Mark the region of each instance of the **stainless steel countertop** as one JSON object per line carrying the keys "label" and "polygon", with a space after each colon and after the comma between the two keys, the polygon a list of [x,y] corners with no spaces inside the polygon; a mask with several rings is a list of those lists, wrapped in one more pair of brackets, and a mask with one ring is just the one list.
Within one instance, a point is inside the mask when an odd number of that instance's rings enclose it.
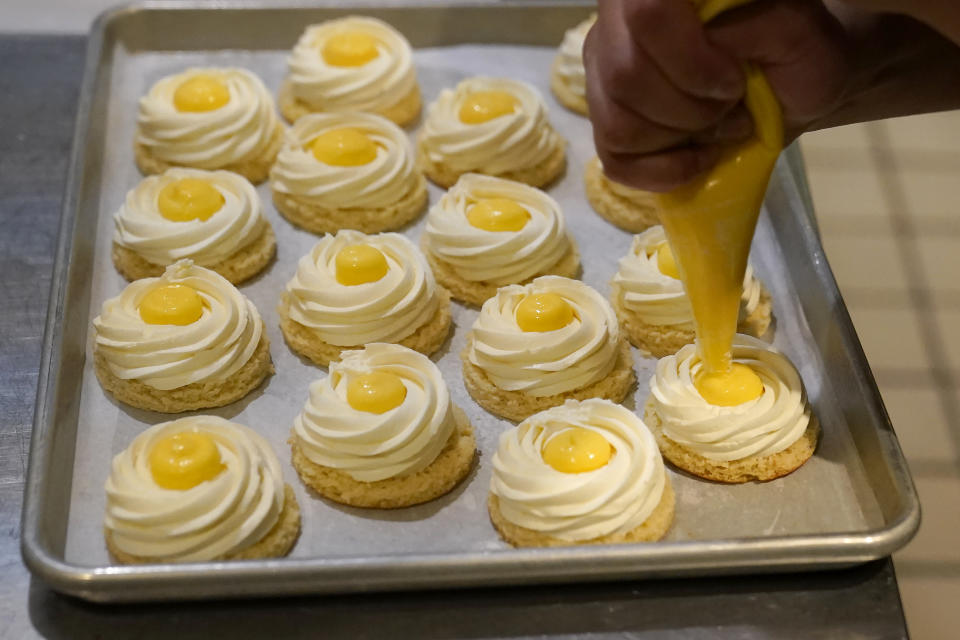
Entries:
{"label": "stainless steel countertop", "polygon": [[848,570],[827,573],[661,581],[575,586],[460,591],[144,606],[95,606],[57,595],[30,578],[20,559],[18,542],[20,507],[54,243],[84,51],[84,38],[67,36],[0,36],[0,290],[4,298],[0,315],[0,638],[209,637],[212,631],[234,638],[287,637],[299,635],[360,638],[382,636],[432,638],[477,637],[557,637],[712,638],[823,637],[900,638],[907,634],[892,564],[889,559]]}

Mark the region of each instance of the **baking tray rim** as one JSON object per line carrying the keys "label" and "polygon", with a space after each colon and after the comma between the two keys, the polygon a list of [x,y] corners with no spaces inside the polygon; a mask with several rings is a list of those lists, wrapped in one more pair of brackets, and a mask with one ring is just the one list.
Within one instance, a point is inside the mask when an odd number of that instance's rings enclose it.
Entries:
{"label": "baking tray rim", "polygon": [[[55,554],[43,540],[41,519],[46,500],[44,478],[49,467],[58,396],[65,377],[61,372],[65,302],[68,295],[80,194],[85,169],[83,155],[91,128],[95,87],[100,77],[106,35],[112,24],[125,15],[148,11],[343,9],[335,0],[271,3],[260,0],[192,0],[188,2],[146,0],[124,4],[101,13],[93,24],[87,46],[58,235],[45,328],[21,524],[21,550],[24,563],[33,574],[55,590],[95,602],[125,602],[180,599],[198,596],[177,591],[188,580],[204,589],[207,596],[279,595],[517,584],[638,577],[730,574],[843,568],[889,555],[911,539],[920,525],[920,503],[896,440],[883,452],[902,503],[898,516],[886,526],[858,532],[674,542],[667,545],[624,545],[527,549],[487,552],[388,555],[357,557],[274,559],[205,563],[90,567],[69,563]],[[841,302],[837,318],[842,337],[852,351],[853,363],[869,393],[868,409],[889,424],[878,390],[830,269],[824,260],[814,265],[822,285]],[[494,9],[592,6],[590,0],[469,0],[450,6],[446,0],[406,0],[388,5],[376,0],[356,0],[350,8],[485,8]],[[799,152],[794,146],[784,153],[789,185],[804,203],[803,241],[817,250],[821,247]],[[222,588],[243,581],[260,585],[239,590]],[[460,571],[480,566],[481,572]],[[654,558],[658,566],[643,565]]]}

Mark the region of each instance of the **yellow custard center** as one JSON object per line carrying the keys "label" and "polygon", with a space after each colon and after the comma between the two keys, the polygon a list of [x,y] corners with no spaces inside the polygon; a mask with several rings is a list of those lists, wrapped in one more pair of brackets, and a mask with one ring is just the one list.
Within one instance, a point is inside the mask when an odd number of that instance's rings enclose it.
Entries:
{"label": "yellow custard center", "polygon": [[341,284],[349,286],[358,285],[377,281],[385,276],[389,268],[384,254],[376,248],[363,244],[345,246],[337,255],[335,261],[337,281]]}
{"label": "yellow custard center", "polygon": [[519,104],[517,98],[508,92],[492,90],[475,92],[468,95],[461,105],[459,112],[459,120],[466,124],[479,124],[515,112]]}
{"label": "yellow custard center", "polygon": [[149,453],[149,465],[151,474],[156,484],[165,489],[178,490],[187,490],[216,477],[226,469],[215,441],[207,434],[195,432],[181,432],[158,441]]}
{"label": "yellow custard center", "polygon": [[184,222],[198,219],[204,222],[223,207],[225,200],[222,194],[207,180],[192,178],[184,178],[170,183],[161,189],[158,195],[157,203],[160,214],[166,219],[177,222]]}
{"label": "yellow custard center", "polygon": [[514,232],[523,229],[531,217],[529,212],[515,201],[507,198],[489,198],[480,200],[469,209],[467,213],[468,222],[473,226],[480,229],[493,232]]}
{"label": "yellow custard center", "polygon": [[378,414],[384,413],[399,406],[404,401],[407,391],[400,377],[392,373],[381,371],[374,371],[370,373],[356,376],[349,381],[347,389],[347,401],[352,408],[361,411]]}
{"label": "yellow custard center", "polygon": [[663,275],[676,279],[680,279],[678,268],[673,254],[668,243],[664,242],[658,248],[656,252],[658,269]]}
{"label": "yellow custard center", "polygon": [[176,109],[182,112],[204,112],[216,110],[227,104],[230,99],[229,89],[225,83],[215,77],[201,74],[193,77],[180,84],[176,89],[173,96],[173,102]]}
{"label": "yellow custard center", "polygon": [[701,368],[694,380],[694,386],[703,398],[710,404],[718,406],[735,406],[756,399],[762,395],[764,387],[760,378],[749,366],[739,363],[732,363],[729,370],[720,372],[711,372]]}
{"label": "yellow custard center", "polygon": [[332,166],[350,167],[366,165],[376,159],[378,148],[375,142],[365,133],[358,129],[349,127],[326,131],[313,140],[309,145],[312,154],[319,161]]}
{"label": "yellow custard center", "polygon": [[324,60],[329,65],[341,67],[356,67],[361,66],[378,57],[377,40],[368,34],[357,32],[345,32],[331,36],[324,44],[321,53]]}
{"label": "yellow custard center", "polygon": [[139,315],[145,323],[155,325],[174,325],[183,326],[191,324],[201,318],[203,311],[204,303],[198,292],[190,286],[177,284],[155,287],[143,297],[138,306]]}
{"label": "yellow custard center", "polygon": [[559,433],[550,439],[542,449],[542,456],[544,461],[555,470],[566,473],[581,473],[595,470],[607,464],[612,456],[613,448],[607,440],[600,434],[592,430],[579,427],[573,427]]}
{"label": "yellow custard center", "polygon": [[571,323],[575,316],[574,310],[566,300],[557,294],[549,293],[527,295],[517,306],[515,315],[518,326],[525,332],[546,332],[560,329]]}

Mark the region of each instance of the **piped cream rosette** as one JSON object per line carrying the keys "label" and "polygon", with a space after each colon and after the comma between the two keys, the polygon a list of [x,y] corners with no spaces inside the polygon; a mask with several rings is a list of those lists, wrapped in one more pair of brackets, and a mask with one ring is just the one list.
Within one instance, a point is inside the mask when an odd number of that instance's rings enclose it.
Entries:
{"label": "piped cream rosette", "polygon": [[[404,236],[394,233],[367,235],[356,231],[345,230],[325,236],[299,261],[296,273],[286,286],[280,305],[281,325],[288,340],[294,348],[317,362],[336,360],[343,348],[361,346],[371,342],[397,342],[426,353],[433,351],[445,338],[449,322],[449,294],[438,285],[422,253]],[[338,257],[358,247],[380,264],[374,274],[355,284],[344,284],[338,277]],[[301,328],[309,331],[310,339],[324,344],[305,344],[296,336]],[[336,353],[311,353],[311,347],[333,349]]]}
{"label": "piped cream rosette", "polygon": [[[325,209],[384,209],[401,201],[419,188],[424,179],[416,167],[414,156],[407,137],[401,129],[388,120],[377,115],[362,113],[313,114],[299,118],[287,133],[286,141],[271,172],[271,187],[275,193],[286,194],[308,206]],[[375,156],[368,162],[354,166],[339,166],[319,161],[310,148],[310,144],[321,135],[339,129],[348,129],[362,133],[375,145]]]}
{"label": "piped cream rosette", "polygon": [[426,502],[449,492],[467,475],[473,463],[476,447],[472,427],[462,410],[453,405],[439,369],[425,356],[408,348],[392,344],[373,343],[360,350],[344,352],[341,362],[330,364],[330,375],[311,384],[307,402],[295,421],[290,441],[293,465],[305,484],[326,498],[356,507],[397,508]]}
{"label": "piped cream rosette", "polygon": [[[280,521],[285,505],[285,488],[278,460],[267,441],[251,429],[215,416],[192,416],[153,426],[142,433],[123,451],[114,457],[106,487],[107,500],[104,526],[110,548],[117,555],[141,561],[184,562],[230,558],[261,542]],[[181,433],[200,434],[214,441],[222,469],[212,478],[185,489],[170,489],[159,485],[151,468],[152,452],[164,440]]]}
{"label": "piped cream rosette", "polygon": [[[535,88],[523,82],[504,78],[472,77],[461,82],[453,89],[445,89],[429,107],[424,125],[419,136],[418,148],[427,176],[442,186],[451,186],[462,173],[475,172],[518,180],[534,186],[542,186],[555,178],[564,166],[565,142],[548,121],[546,105]],[[466,104],[477,96],[491,94],[498,96],[496,105],[491,109],[484,106],[477,110],[482,114],[476,123],[467,123],[460,118]],[[505,105],[506,97],[513,101]]]}
{"label": "piped cream rosette", "polygon": [[[165,163],[204,169],[220,169],[251,162],[267,154],[279,135],[281,125],[275,112],[273,99],[259,78],[251,72],[241,68],[190,68],[183,72],[166,77],[157,82],[139,102],[137,144],[146,149],[152,157]],[[174,94],[182,84],[198,76],[211,78],[225,85],[229,98],[220,108],[203,111],[180,111],[174,104]]]}
{"label": "piped cream rosette", "polygon": [[[359,481],[370,482],[419,472],[435,460],[456,428],[448,391],[438,368],[425,356],[415,351],[392,344],[373,343],[360,350],[346,352],[339,363],[331,363],[329,375],[310,384],[309,399],[294,423],[293,431],[306,458],[316,464],[340,470]],[[348,388],[352,380],[374,371],[392,374],[402,383],[404,391],[402,403],[383,413],[374,413],[356,409],[348,402]]]}
{"label": "piped cream rosette", "polygon": [[[201,382],[228,380],[249,362],[260,345],[263,327],[260,315],[253,303],[223,277],[212,271],[195,265],[189,260],[180,260],[167,268],[161,278],[147,278],[131,282],[120,295],[104,302],[100,313],[93,321],[95,332],[95,353],[102,358],[112,375],[123,381],[135,380],[153,389],[166,391]],[[146,296],[159,287],[182,285],[196,292],[203,304],[197,320],[184,325],[146,323],[141,315],[140,306]]]}
{"label": "piped cream rosette", "polygon": [[[288,80],[290,94],[312,111],[332,112],[361,111],[388,115],[390,109],[419,94],[411,47],[405,37],[385,22],[367,17],[350,16],[309,26],[299,39],[287,61],[289,71]],[[330,46],[331,39],[338,37],[363,41],[359,43],[373,49],[360,52],[361,57],[356,59],[332,60],[340,64],[332,64],[325,59],[324,50]],[[403,118],[390,118],[401,123],[416,115],[419,105],[417,97],[416,108]],[[345,51],[355,56],[359,45],[354,41],[354,47]]]}
{"label": "piped cream rosette", "polygon": [[[648,406],[659,424],[657,430],[674,444],[711,462],[724,463],[751,458],[767,458],[788,450],[806,435],[814,422],[799,374],[787,358],[769,345],[752,337],[739,334],[735,337],[732,354],[734,362],[749,366],[763,383],[763,392],[758,398],[732,406],[719,406],[708,403],[693,384],[702,366],[695,345],[687,345],[674,356],[668,356],[658,360],[655,376],[651,379]],[[813,433],[812,445],[817,441]]]}
{"label": "piped cream rosette", "polygon": [[[517,545],[638,540],[662,538],[672,518],[672,495],[662,459],[653,436],[642,421],[630,411],[607,400],[591,399],[580,402],[572,401],[536,414],[500,435],[498,448],[494,456],[490,492],[497,499],[490,515],[506,539]],[[585,470],[559,470],[553,461],[544,458],[553,440],[566,437],[568,442],[558,442],[562,463],[584,466]],[[638,531],[658,509],[662,512],[645,536]],[[593,441],[592,451],[576,451],[586,442]]]}
{"label": "piped cream rosette", "polygon": [[[620,259],[618,271],[612,280],[612,294],[621,308],[634,314],[643,322],[650,325],[675,327],[693,331],[693,316],[689,300],[679,279],[662,273],[658,251],[667,241],[663,227],[656,225],[634,237],[629,254]],[[761,299],[762,285],[753,273],[752,267],[748,265],[744,279],[741,303],[741,319],[756,312]]]}
{"label": "piped cream rosette", "polygon": [[[596,291],[582,282],[555,276],[543,276],[526,285],[512,285],[499,289],[496,295],[485,303],[471,330],[465,355],[468,361],[480,369],[498,388],[535,397],[556,395],[592,385],[609,375],[617,363],[620,347],[620,333],[616,317],[608,302]],[[540,332],[523,330],[518,323],[517,308],[526,298],[541,294],[554,294],[572,308],[572,319],[565,325],[554,330]]]}
{"label": "piped cream rosette", "polygon": [[[160,175],[147,177],[127,193],[124,203],[115,215],[114,243],[132,251],[153,264],[165,266],[184,258],[189,258],[199,266],[210,267],[224,261],[259,237],[268,225],[256,189],[247,179],[235,173],[224,171],[210,172],[196,169],[172,168]],[[161,191],[180,180],[197,180],[209,184],[223,198],[223,203],[217,211],[204,220],[199,218],[182,221],[171,220],[162,214],[158,202]]]}
{"label": "piped cream rosette", "polygon": [[[497,286],[521,283],[537,275],[542,275],[558,264],[573,247],[573,240],[567,231],[563,214],[558,203],[543,191],[519,182],[470,173],[464,175],[429,211],[424,238],[425,249],[437,260],[448,266],[457,277],[467,282],[482,282]],[[495,202],[502,198],[517,206],[526,218],[519,230],[493,231],[476,226],[471,221],[471,211],[480,201]]]}
{"label": "piped cream rosette", "polygon": [[583,56],[583,46],[588,32],[596,21],[597,17],[595,13],[588,18],[565,32],[564,37],[554,60],[551,77],[551,88],[558,99],[567,107],[582,114],[586,115],[587,111],[586,92],[586,77]]}

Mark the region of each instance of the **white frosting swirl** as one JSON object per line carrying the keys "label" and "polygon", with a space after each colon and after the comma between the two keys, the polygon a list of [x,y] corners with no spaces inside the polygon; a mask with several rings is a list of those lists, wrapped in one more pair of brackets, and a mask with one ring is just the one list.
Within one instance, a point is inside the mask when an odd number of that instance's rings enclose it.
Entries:
{"label": "white frosting swirl", "polygon": [[[310,26],[301,36],[288,59],[289,78],[294,96],[316,110],[332,112],[353,111],[382,111],[395,105],[416,89],[417,79],[412,60],[412,50],[406,38],[387,23],[374,18],[351,16]],[[376,41],[378,56],[361,66],[345,67],[330,65],[323,58],[322,51],[327,40],[332,36],[346,33],[357,33],[369,36]]]}
{"label": "white frosting swirl", "polygon": [[[473,171],[496,175],[532,167],[541,163],[565,143],[548,121],[544,102],[535,88],[523,82],[503,78],[473,77],[460,82],[454,89],[445,89],[429,107],[426,120],[420,135],[420,144],[430,161],[458,172]],[[469,95],[481,91],[502,91],[512,94],[518,101],[518,107],[514,112],[477,124],[465,124],[459,118],[460,108]]]}
{"label": "white frosting swirl", "polygon": [[807,428],[810,420],[810,413],[799,374],[787,358],[767,344],[753,337],[737,334],[733,344],[733,361],[748,365],[762,379],[764,390],[760,397],[735,406],[718,406],[707,403],[694,386],[694,380],[702,365],[696,353],[696,345],[686,345],[677,354],[659,359],[650,386],[653,406],[662,423],[663,433],[673,441],[711,460],[722,461],[738,460],[751,456],[768,456],[784,450],[798,440]]}
{"label": "white frosting swirl", "polygon": [[[425,356],[408,348],[392,344],[372,343],[361,350],[345,352],[340,363],[331,363],[329,375],[310,384],[308,400],[293,425],[304,455],[316,464],[341,470],[358,481],[367,482],[414,474],[431,464],[443,449],[455,427],[448,391],[438,367]],[[347,388],[352,378],[375,371],[397,374],[406,389],[406,396],[400,405],[381,414],[356,410],[347,402]]]}
{"label": "white frosting swirl", "polygon": [[[129,284],[119,295],[104,302],[100,314],[94,320],[96,352],[102,354],[113,375],[125,380],[135,379],[158,390],[171,390],[197,382],[226,379],[245,365],[258,347],[262,331],[261,317],[252,302],[224,278],[211,270],[196,266],[189,260],[180,260],[167,268],[162,277],[140,279]],[[203,302],[202,315],[197,321],[185,326],[148,324],[142,320],[139,311],[140,301],[155,287],[173,284],[186,285],[196,290]]]}
{"label": "white frosting swirl", "polygon": [[[357,346],[372,342],[397,342],[412,334],[434,316],[440,303],[440,294],[432,272],[419,250],[405,237],[396,233],[368,235],[352,230],[342,230],[334,235],[325,235],[299,263],[295,276],[287,283],[284,298],[291,319],[313,330],[323,341],[336,346]],[[388,272],[378,281],[357,285],[342,285],[336,279],[336,256],[344,247],[356,244],[366,244],[382,252],[388,264]]]}
{"label": "white frosting swirl", "polygon": [[[330,208],[386,208],[398,202],[417,188],[420,176],[409,141],[401,129],[389,120],[373,114],[352,113],[348,114],[310,114],[300,118],[287,133],[285,142],[271,171],[271,187],[276,191],[294,196],[298,199],[314,206]],[[335,166],[319,161],[307,146],[322,133],[341,128],[357,129],[368,135],[377,147],[376,158],[367,164],[356,166]]]}
{"label": "white frosting swirl", "polygon": [[[272,142],[279,122],[275,112],[273,99],[260,79],[250,71],[238,68],[191,68],[181,73],[165,77],[156,83],[139,102],[137,142],[147,147],[155,158],[171,163],[205,169],[217,169],[251,160],[263,154]],[[219,109],[203,112],[181,112],[174,106],[173,97],[179,85],[197,75],[213,76],[225,84],[229,92],[229,101]]]}
{"label": "white frosting swirl", "polygon": [[[518,182],[477,174],[464,174],[458,181],[429,211],[424,238],[427,249],[437,258],[450,265],[457,275],[466,280],[487,282],[498,285],[519,283],[556,265],[570,248],[572,241],[566,230],[564,218],[558,203],[543,191]],[[468,211],[477,201],[486,198],[506,198],[516,202],[530,214],[530,218],[520,231],[497,232],[488,231],[472,226],[467,217]]]}
{"label": "white frosting swirl", "polygon": [[[643,524],[661,501],[666,481],[665,467],[654,438],[644,423],[630,411],[608,400],[590,399],[582,402],[569,400],[563,405],[537,413],[502,434],[494,457],[490,491],[497,496],[502,516],[511,523],[567,541],[580,541],[613,534],[623,534]],[[607,464],[595,470],[579,473],[567,473],[556,470],[543,460],[542,450],[552,438],[565,431],[577,427],[600,433],[615,450]]]}
{"label": "white frosting swirl", "polygon": [[598,15],[594,14],[571,29],[566,31],[555,60],[555,69],[570,92],[579,97],[586,99],[586,81],[583,57],[583,47],[586,36],[590,29],[596,21]]}
{"label": "white frosting swirl", "polygon": [[[663,274],[659,269],[657,249],[667,241],[663,227],[656,225],[634,236],[629,254],[619,260],[619,269],[612,281],[612,294],[620,303],[623,308],[636,314],[646,324],[661,326],[675,326],[692,331],[694,327],[692,309],[681,280]],[[748,265],[745,274],[740,312],[742,317],[753,312],[759,303],[762,286],[759,280],[754,276],[752,267]]]}
{"label": "white frosting swirl", "polygon": [[[607,376],[615,366],[619,351],[619,326],[611,305],[596,291],[579,281],[557,276],[542,276],[525,285],[512,285],[500,288],[495,296],[484,303],[468,337],[467,357],[471,363],[481,368],[496,386],[509,391],[521,391],[533,397],[549,396],[589,386]],[[551,293],[561,296],[573,309],[575,318],[567,326],[548,332],[525,332],[517,325],[516,308],[527,295]]]}
{"label": "white frosting swirl", "polygon": [[[237,553],[259,542],[276,524],[284,507],[285,488],[278,460],[267,441],[251,429],[215,416],[189,416],[156,425],[143,432],[123,451],[114,457],[106,488],[107,500],[104,524],[117,550],[141,558],[175,562],[206,561]],[[188,490],[165,489],[156,484],[151,473],[149,461],[150,452],[158,441],[176,434],[190,431],[208,434],[215,442],[225,468],[219,475]]]}
{"label": "white frosting swirl", "polygon": [[[267,223],[262,211],[260,199],[253,185],[241,175],[225,171],[210,172],[192,169],[173,168],[160,175],[147,177],[127,193],[124,203],[114,216],[115,226],[114,242],[135,252],[153,264],[168,265],[182,258],[189,258],[200,266],[212,266],[226,259],[258,238]],[[224,203],[219,210],[206,220],[197,219],[180,222],[167,219],[159,212],[158,195],[168,184],[187,178],[203,180],[210,183],[224,198]]]}

